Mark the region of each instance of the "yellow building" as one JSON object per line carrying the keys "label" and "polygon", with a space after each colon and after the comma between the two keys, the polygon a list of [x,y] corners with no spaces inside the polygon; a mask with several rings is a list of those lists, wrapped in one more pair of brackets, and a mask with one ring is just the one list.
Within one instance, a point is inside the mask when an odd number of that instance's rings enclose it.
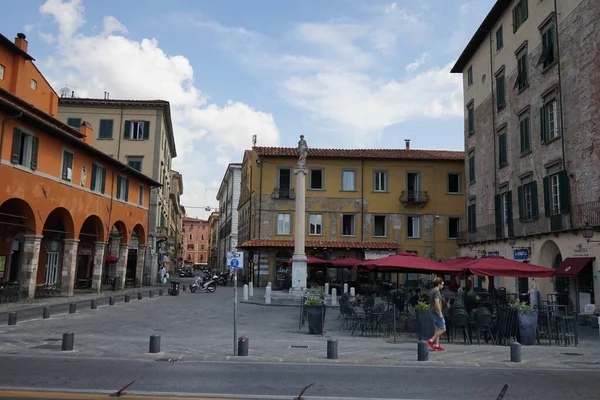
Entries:
{"label": "yellow building", "polygon": [[[464,188],[464,152],[410,149],[408,141],[406,149],[373,150],[367,149],[309,149],[307,164],[308,174],[306,182],[306,254],[323,259],[332,259],[347,256],[363,259],[379,258],[402,250],[439,260],[455,257],[457,249],[456,241],[463,226],[465,205]],[[260,286],[277,279],[276,274],[293,255],[295,179],[294,169],[299,155],[295,148],[256,147],[244,153],[239,204],[239,248],[247,251],[247,272]]]}

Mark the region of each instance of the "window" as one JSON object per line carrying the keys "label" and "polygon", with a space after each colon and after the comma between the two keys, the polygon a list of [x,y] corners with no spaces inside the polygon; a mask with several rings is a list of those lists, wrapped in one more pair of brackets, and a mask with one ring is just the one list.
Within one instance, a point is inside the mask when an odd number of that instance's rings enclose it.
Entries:
{"label": "window", "polygon": [[554,28],[554,22],[552,21],[542,29],[542,52],[538,61],[537,66],[543,64],[544,69],[548,68],[555,60],[555,51]]}
{"label": "window", "polygon": [[525,221],[534,219],[538,217],[538,201],[537,182],[533,181],[518,187],[519,214],[519,218],[521,221]]}
{"label": "window", "polygon": [[448,217],[448,239],[458,239],[460,234],[460,228],[461,230],[460,224],[461,218],[457,217]]}
{"label": "window", "polygon": [[503,28],[501,25],[496,31],[496,50],[499,51],[502,49],[503,45]]}
{"label": "window", "polygon": [[194,250],[194,244],[188,244],[187,247],[188,250]]}
{"label": "window", "polygon": [[94,164],[92,166],[92,175],[91,179],[90,188],[92,191],[96,191],[101,193],[105,193],[106,169],[100,165]]}
{"label": "window", "polygon": [[513,32],[516,32],[521,25],[527,20],[528,16],[528,0],[520,0],[512,10],[513,28]]}
{"label": "window", "polygon": [[291,233],[291,214],[287,213],[279,213],[277,219],[277,234],[280,235],[290,235]]}
{"label": "window", "polygon": [[507,238],[512,236],[512,227],[513,223],[512,218],[512,191],[507,190],[502,193],[495,196],[495,216],[496,238]]}
{"label": "window", "polygon": [[501,73],[496,76],[496,103],[497,109],[499,109],[505,106],[506,102],[505,87],[505,75],[503,70]]}
{"label": "window", "polygon": [[5,68],[4,66],[0,64],[0,80],[3,80],[4,78],[4,74]]}
{"label": "window", "polygon": [[387,216],[385,215],[374,215],[373,218],[373,236],[376,237],[386,237],[387,235]]}
{"label": "window", "polygon": [[353,214],[342,214],[342,236],[355,236],[356,227],[355,226],[355,215]]}
{"label": "window", "polygon": [[477,204],[473,203],[468,206],[467,210],[467,214],[468,232],[473,233],[477,231],[476,212],[476,205]]}
{"label": "window", "polygon": [[520,136],[520,150],[521,154],[525,154],[531,151],[531,146],[530,123],[530,115],[528,111],[520,116],[519,126]]}
{"label": "window", "polygon": [[62,179],[69,182],[72,182],[73,166],[74,154],[71,152],[67,150],[63,150],[62,163]]}
{"label": "window", "polygon": [[192,234],[190,234],[189,237],[190,240],[192,240]]}
{"label": "window", "polygon": [[324,170],[322,169],[310,169],[309,181],[309,188],[313,190],[323,190],[324,188]]}
{"label": "window", "polygon": [[552,215],[560,214],[561,207],[560,184],[559,175],[557,174],[551,176],[550,180],[551,182],[551,211]]}
{"label": "window", "polygon": [[37,88],[37,83],[36,81],[32,79],[30,83],[30,85],[31,89],[36,90]]}
{"label": "window", "polygon": [[31,168],[33,170],[37,170],[37,165],[39,142],[39,138],[33,135],[27,133],[17,128],[15,128],[13,132],[13,138],[11,158],[12,163]]}
{"label": "window", "polygon": [[421,220],[419,216],[407,216],[407,233],[406,237],[409,238],[420,238],[420,222]]}
{"label": "window", "polygon": [[[129,187],[129,181],[128,179],[124,177],[119,175],[117,181],[117,199],[125,201],[128,201]],[[165,225],[160,225],[163,226]]]}
{"label": "window", "polygon": [[374,171],[373,174],[373,191],[380,192],[386,192],[387,190],[387,171]]}
{"label": "window", "polygon": [[99,139],[112,139],[113,137],[113,127],[114,123],[113,120],[103,119],[100,120],[99,131]]}
{"label": "window", "polygon": [[204,251],[205,246],[206,245],[202,244],[200,246],[202,251],[203,249]]}
{"label": "window", "polygon": [[342,170],[342,190],[347,191],[355,191],[356,189],[356,171],[352,170]]}
{"label": "window", "polygon": [[139,156],[127,156],[128,165],[134,169],[141,171],[142,169],[142,163],[143,157]]}
{"label": "window", "polygon": [[529,82],[528,77],[528,63],[527,59],[528,59],[527,46],[517,54],[517,62],[518,66],[517,71],[518,72],[516,81],[515,82],[514,89],[521,90],[528,86]]}
{"label": "window", "polygon": [[[201,240],[204,240],[204,235],[201,235]],[[204,228],[204,227],[203,226],[203,228]]]}
{"label": "window", "polygon": [[144,187],[143,185],[139,185],[138,190],[138,203],[139,205],[143,205],[144,199]]}
{"label": "window", "polygon": [[408,172],[406,175],[406,189],[408,196],[409,201],[419,201],[420,193],[420,174],[416,172]]}
{"label": "window", "polygon": [[469,182],[473,184],[476,180],[475,161],[475,150],[472,150],[468,155],[469,176]]}
{"label": "window", "polygon": [[453,194],[460,194],[461,192],[460,177],[460,173],[448,173],[447,192]]}
{"label": "window", "polygon": [[557,108],[557,102],[554,98],[542,106],[540,110],[541,128],[541,142],[544,143],[558,137],[558,131]]}
{"label": "window", "polygon": [[468,87],[472,86],[473,82],[473,75],[472,66],[469,66],[467,73],[467,85]]}
{"label": "window", "polygon": [[322,219],[322,215],[320,214],[309,214],[309,235],[322,235],[323,233]]}
{"label": "window", "polygon": [[292,199],[292,182],[291,177],[292,175],[291,168],[287,167],[278,167],[278,185],[276,189],[277,193],[277,198],[282,199]]}
{"label": "window", "polygon": [[474,104],[472,101],[467,107],[467,122],[468,132],[469,136],[473,135],[475,131],[474,120]]}
{"label": "window", "polygon": [[150,125],[150,121],[128,121],[130,120],[126,121],[125,120],[124,138],[132,140],[145,140],[149,139]]}
{"label": "window", "polygon": [[81,118],[68,118],[67,121],[67,125],[76,129],[80,129],[82,120]]}
{"label": "window", "polygon": [[506,127],[500,130],[498,137],[498,154],[499,166],[502,167],[508,165],[508,160],[507,137],[507,132]]}

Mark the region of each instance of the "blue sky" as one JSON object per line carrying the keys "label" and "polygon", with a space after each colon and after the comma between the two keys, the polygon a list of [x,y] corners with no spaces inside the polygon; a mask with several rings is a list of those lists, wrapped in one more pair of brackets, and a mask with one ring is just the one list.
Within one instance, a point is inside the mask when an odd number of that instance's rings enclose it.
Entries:
{"label": "blue sky", "polygon": [[[183,204],[189,206],[216,205],[215,196],[227,164],[241,161],[243,150],[250,147],[252,134],[257,134],[259,145],[296,146],[299,134],[304,134],[310,147],[359,147],[382,148],[404,147],[404,138],[410,138],[412,148],[463,150],[463,119],[461,77],[449,73],[450,68],[493,4],[495,0],[307,0],[301,1],[247,0],[102,0],[25,0],[16,7],[5,8],[0,18],[3,34],[12,39],[17,32],[26,32],[29,42],[29,51],[37,60],[38,66],[58,91],[63,85],[71,85],[79,96],[102,97],[105,90],[111,92],[111,98],[166,99],[172,104],[178,156],[173,166],[185,175]],[[202,210],[188,208],[189,215],[206,217]]]}

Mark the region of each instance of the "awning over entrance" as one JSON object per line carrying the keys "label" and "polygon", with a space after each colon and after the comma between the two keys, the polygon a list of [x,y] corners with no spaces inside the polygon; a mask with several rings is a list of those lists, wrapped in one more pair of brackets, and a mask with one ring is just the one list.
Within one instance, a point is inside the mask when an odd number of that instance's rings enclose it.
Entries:
{"label": "awning over entrance", "polygon": [[105,257],[105,262],[109,263],[113,263],[118,262],[118,258],[109,254],[106,254]]}
{"label": "awning over entrance", "polygon": [[595,259],[592,257],[569,257],[564,260],[556,269],[556,276],[578,276],[581,270],[585,267]]}

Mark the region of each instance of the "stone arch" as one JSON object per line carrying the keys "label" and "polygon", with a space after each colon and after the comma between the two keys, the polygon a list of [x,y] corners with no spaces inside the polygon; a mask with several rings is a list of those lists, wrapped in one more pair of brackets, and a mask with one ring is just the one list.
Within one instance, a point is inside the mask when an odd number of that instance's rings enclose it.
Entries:
{"label": "stone arch", "polygon": [[93,237],[92,241],[99,242],[105,242],[105,232],[103,224],[101,219],[97,215],[93,215],[88,216],[83,223],[79,235],[81,240],[82,235],[89,237]]}
{"label": "stone arch", "polygon": [[558,246],[554,241],[549,239],[542,244],[540,248],[538,265],[550,268],[555,268],[559,265],[556,265],[556,261],[559,257],[561,263],[562,261],[562,256],[560,250]]}
{"label": "stone arch", "polygon": [[34,212],[30,205],[26,201],[19,198],[12,198],[3,202],[0,206],[0,234],[7,237],[16,235],[16,234],[25,232],[25,234],[36,234],[36,220]]}
{"label": "stone arch", "polygon": [[47,217],[43,226],[43,234],[44,238],[54,238],[55,240],[68,239],[74,239],[76,236],[74,221],[69,211],[61,206],[53,210]]}
{"label": "stone arch", "polygon": [[134,235],[137,236],[137,244],[143,246],[147,245],[146,244],[146,237],[144,228],[141,224],[137,223],[133,229],[132,234],[132,238]]}
{"label": "stone arch", "polygon": [[129,237],[127,228],[124,222],[123,222],[119,220],[114,223],[111,229],[111,234],[118,232],[120,236],[120,243],[123,244],[128,244],[129,242]]}

